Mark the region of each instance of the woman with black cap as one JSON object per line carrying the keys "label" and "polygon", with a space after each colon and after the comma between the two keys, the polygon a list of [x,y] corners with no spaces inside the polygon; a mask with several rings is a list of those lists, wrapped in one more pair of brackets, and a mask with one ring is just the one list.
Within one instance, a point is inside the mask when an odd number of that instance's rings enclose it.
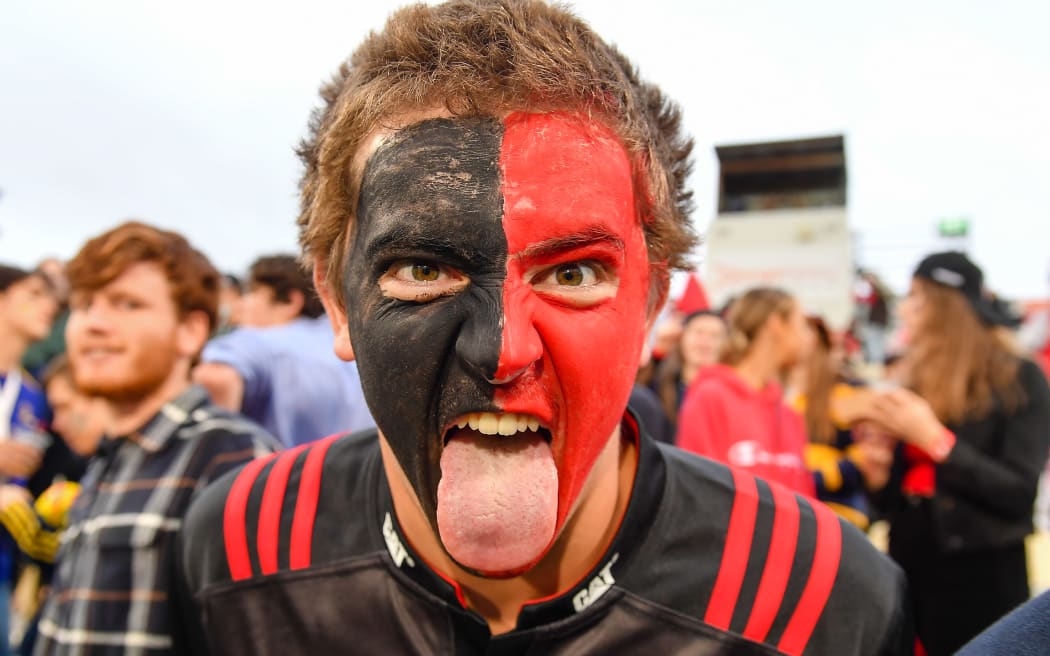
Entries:
{"label": "woman with black cap", "polygon": [[927,256],[915,271],[909,294],[900,304],[899,313],[909,344],[903,361],[905,387],[882,392],[873,401],[869,416],[900,439],[891,480],[874,498],[890,522],[890,553],[907,574],[916,611],[917,633],[929,656],[950,654],[1029,596],[1024,540],[1033,529],[1032,516],[1038,481],[1050,449],[1050,390],[1038,366],[1019,357],[1003,337],[1002,327],[1012,323],[1002,306],[983,295],[983,272],[962,253],[948,252]]}

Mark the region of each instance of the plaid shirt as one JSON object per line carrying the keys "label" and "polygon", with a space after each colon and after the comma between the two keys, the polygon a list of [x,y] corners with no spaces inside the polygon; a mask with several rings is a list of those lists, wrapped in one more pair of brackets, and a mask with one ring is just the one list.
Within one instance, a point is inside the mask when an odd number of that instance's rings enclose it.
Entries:
{"label": "plaid shirt", "polygon": [[82,481],[82,490],[71,511],[69,528],[63,533],[54,584],[40,623],[40,636],[34,653],[38,656],[116,654],[149,656],[172,653],[172,608],[170,602],[175,540],[187,507],[198,492],[211,481],[244,462],[272,451],[276,443],[260,427],[211,405],[204,389],[192,386],[168,404],[140,430],[123,439],[103,440]]}

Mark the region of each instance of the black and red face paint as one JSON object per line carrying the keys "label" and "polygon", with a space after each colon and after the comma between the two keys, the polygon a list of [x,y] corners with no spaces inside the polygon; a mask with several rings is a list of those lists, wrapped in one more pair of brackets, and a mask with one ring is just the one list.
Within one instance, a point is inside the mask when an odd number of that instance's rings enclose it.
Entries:
{"label": "black and red face paint", "polygon": [[638,362],[646,318],[649,272],[642,227],[635,210],[630,160],[614,133],[598,123],[569,114],[512,114],[506,118],[433,118],[399,130],[379,145],[366,162],[345,284],[350,334],[370,409],[449,555],[464,567],[486,575],[510,575],[529,569],[549,550],[576,504],[592,466],[621,419]]}

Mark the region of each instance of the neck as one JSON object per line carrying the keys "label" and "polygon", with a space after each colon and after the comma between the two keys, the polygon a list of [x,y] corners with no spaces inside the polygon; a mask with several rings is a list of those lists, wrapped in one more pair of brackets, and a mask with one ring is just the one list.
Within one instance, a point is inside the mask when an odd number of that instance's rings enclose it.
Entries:
{"label": "neck", "polygon": [[691,384],[700,369],[697,365],[685,364],[683,363],[681,370],[681,380],[687,385]]}
{"label": "neck", "polygon": [[486,578],[469,573],[456,565],[441,546],[385,440],[381,440],[384,464],[390,481],[396,514],[406,536],[410,535],[412,546],[428,564],[459,584],[471,608],[485,618],[494,636],[515,629],[520,608],[528,601],[556,595],[574,585],[598,562],[613,540],[628,503],[637,467],[637,449],[634,443],[622,439],[618,426],[595,463],[575,510],[550,550],[537,565],[523,575],[505,579]]}
{"label": "neck", "polygon": [[0,333],[0,373],[5,373],[11,371],[20,367],[22,358],[29,345],[28,341],[21,335],[8,330]]}
{"label": "neck", "polygon": [[164,382],[144,395],[131,398],[114,398],[106,399],[112,414],[107,433],[113,436],[126,436],[145,425],[169,401],[175,398],[190,386],[186,365],[177,364]]}
{"label": "neck", "polygon": [[790,392],[797,394],[801,394],[805,392],[807,383],[807,368],[804,363],[791,368],[787,378],[786,386]]}
{"label": "neck", "polygon": [[756,343],[752,350],[733,368],[736,372],[745,382],[748,386],[755,390],[761,390],[771,383],[776,381],[780,370],[779,360],[773,350],[764,343]]}

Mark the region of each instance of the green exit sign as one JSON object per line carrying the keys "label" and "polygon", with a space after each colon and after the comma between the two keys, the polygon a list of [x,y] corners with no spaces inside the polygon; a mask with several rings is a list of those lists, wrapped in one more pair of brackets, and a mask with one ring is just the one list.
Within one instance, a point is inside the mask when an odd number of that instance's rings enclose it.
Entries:
{"label": "green exit sign", "polygon": [[954,218],[952,219],[943,219],[938,222],[937,226],[939,235],[943,237],[964,237],[968,235],[970,226],[970,222],[968,218]]}

